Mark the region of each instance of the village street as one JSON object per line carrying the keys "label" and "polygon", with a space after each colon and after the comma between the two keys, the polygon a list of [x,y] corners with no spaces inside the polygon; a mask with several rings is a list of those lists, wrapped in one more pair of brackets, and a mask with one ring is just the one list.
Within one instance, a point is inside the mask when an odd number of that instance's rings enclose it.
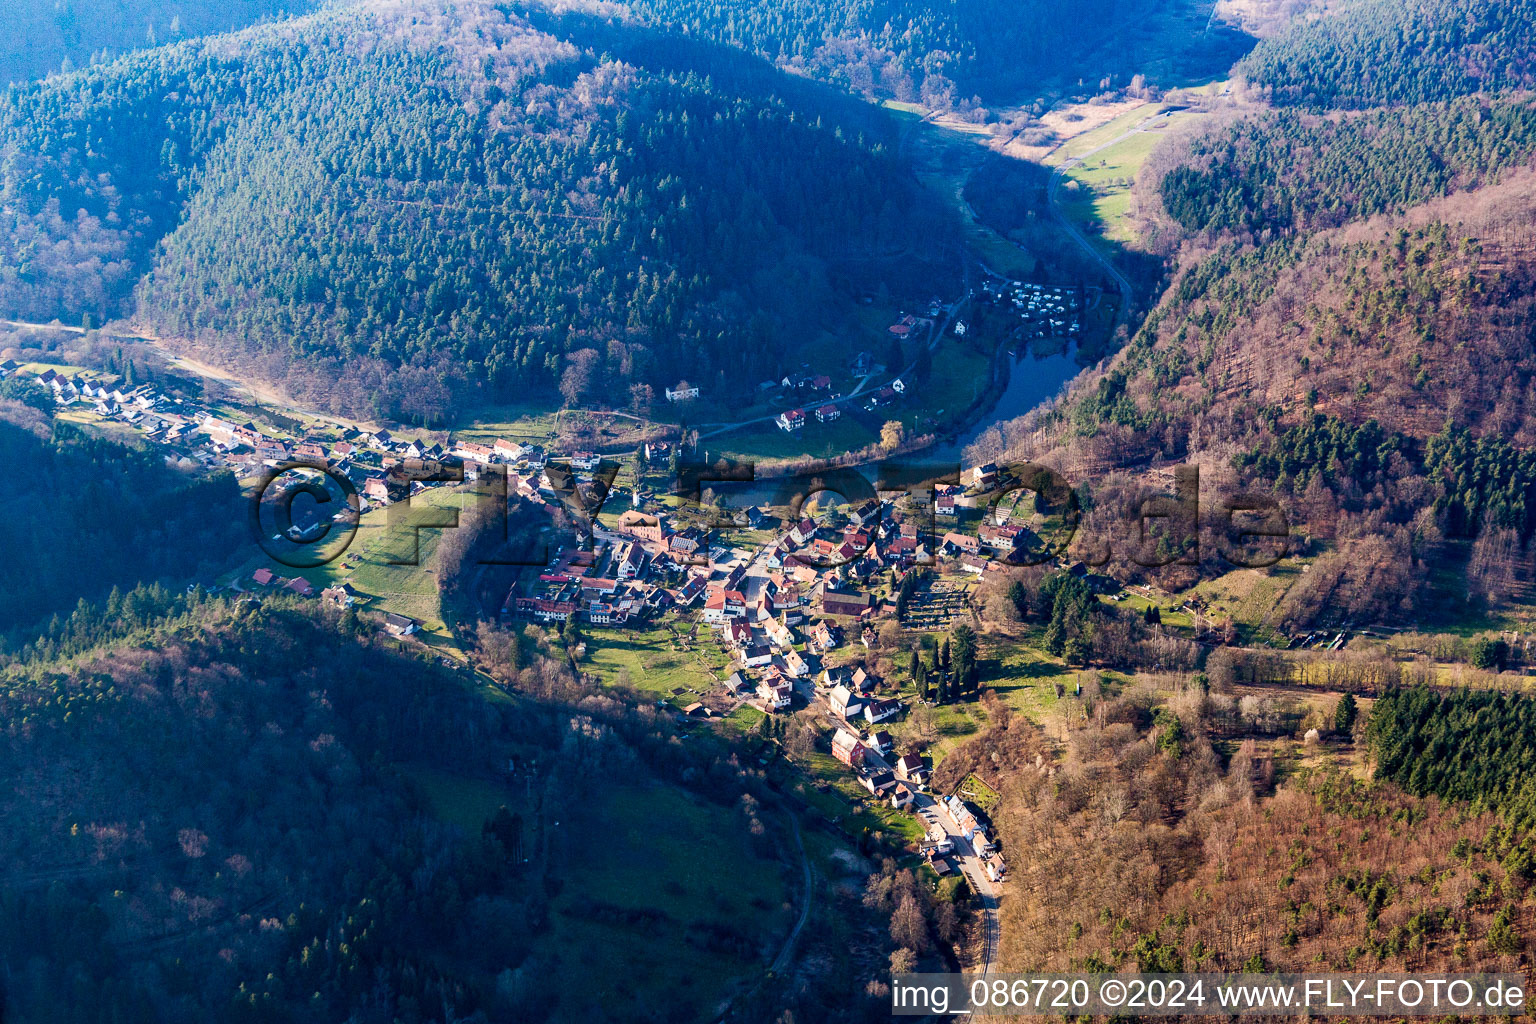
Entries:
{"label": "village street", "polygon": [[977,855],[970,841],[963,836],[956,825],[930,793],[918,793],[914,800],[913,809],[930,834],[937,828],[945,833],[954,846],[954,855],[969,884],[976,893],[982,909],[984,932],[981,958],[975,966],[976,973],[986,976],[992,970],[997,953],[998,917],[998,895],[996,886],[987,878],[981,857]]}

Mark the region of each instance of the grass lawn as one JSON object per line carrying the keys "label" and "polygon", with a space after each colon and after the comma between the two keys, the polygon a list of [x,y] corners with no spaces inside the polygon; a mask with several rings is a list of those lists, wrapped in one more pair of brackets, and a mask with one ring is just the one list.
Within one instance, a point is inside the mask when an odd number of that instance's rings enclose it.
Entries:
{"label": "grass lawn", "polygon": [[410,765],[401,768],[401,772],[413,781],[421,790],[435,815],[442,820],[460,827],[472,834],[478,833],[486,821],[503,805],[516,806],[516,797],[507,787],[485,780],[457,776],[428,766]]}
{"label": "grass lawn", "polygon": [[[1063,212],[1076,223],[1090,229],[1089,237],[1121,244],[1134,243],[1132,185],[1142,165],[1167,134],[1169,129],[1162,121],[1159,128],[1132,135],[1096,153],[1065,173],[1066,180],[1077,185],[1075,189],[1064,183],[1060,195]],[[1063,147],[1073,155],[1087,152],[1133,127],[1162,109],[1159,105],[1137,109]],[[1203,115],[1182,113],[1171,115],[1167,123],[1180,123]],[[1097,141],[1083,144],[1089,138]]]}
{"label": "grass lawn", "polygon": [[1162,111],[1162,104],[1146,104],[1127,111],[1099,126],[1074,137],[1055,150],[1045,162],[1051,165],[1058,165],[1069,159],[1091,151],[1133,128]]}
{"label": "grass lawn", "polygon": [[[224,583],[238,582],[245,589],[259,591],[250,576],[262,566],[283,577],[303,577],[318,589],[349,581],[362,597],[361,608],[366,611],[400,613],[421,621],[426,631],[446,636],[446,626],[441,613],[438,586],[430,558],[445,530],[428,528],[425,523],[442,520],[446,510],[466,509],[476,498],[468,492],[444,486],[432,488],[413,496],[409,510],[402,505],[374,509],[362,517],[356,533],[344,555],[322,566],[300,570],[277,563],[258,550],[241,566],[220,580]],[[395,564],[401,559],[409,558],[414,547],[417,553],[417,564]],[[419,532],[411,528],[410,523],[423,524]]]}
{"label": "grass lawn", "polygon": [[[589,628],[584,631],[587,647],[582,669],[598,674],[605,682],[627,686],[682,707],[712,689],[730,673],[729,661],[702,629],[692,651],[681,650],[669,632],[652,630],[630,636],[622,629]],[[685,689],[683,694],[674,696],[673,689]]]}
{"label": "grass lawn", "polygon": [[[740,979],[753,974],[769,961],[792,922],[792,893],[785,881],[785,865],[756,849],[741,816],[672,787],[635,785],[606,788],[563,809],[552,842],[552,854],[564,877],[541,952],[551,961],[565,996],[555,1018],[571,1020],[631,1019],[646,1006],[668,1020],[705,1019]],[[646,921],[642,928],[621,920],[626,911]],[[781,823],[768,818],[764,824],[777,829]]]}
{"label": "grass lawn", "polygon": [[[557,1019],[607,1020],[632,1018],[637,1007],[655,1007],[663,1020],[705,1020],[741,980],[752,979],[771,958],[792,923],[794,894],[785,878],[798,878],[798,866],[783,863],[769,841],[753,841],[744,819],[731,808],[712,804],[673,786],[638,782],[604,789],[567,803],[534,828],[549,829],[551,871],[559,883],[548,925],[534,955],[559,978],[563,997]],[[418,786],[439,818],[475,833],[503,803],[515,809],[520,793],[491,781],[462,777],[427,766],[411,765],[399,769]],[[789,856],[794,846],[786,836],[779,849]],[[782,822],[765,816],[764,824],[777,830]]]}
{"label": "grass lawn", "polygon": [[[954,127],[930,123],[911,124],[907,148],[912,158],[915,173],[920,182],[954,207],[961,217],[966,246],[982,261],[999,273],[1024,277],[1034,272],[1036,261],[1030,254],[972,216],[970,207],[964,198],[964,186],[984,152],[978,141],[979,132],[965,132]],[[906,109],[909,105],[886,103],[899,120],[916,122],[922,113]]]}
{"label": "grass lawn", "polygon": [[866,446],[879,440],[878,434],[861,424],[856,417],[846,414],[832,423],[822,424],[809,415],[807,425],[796,434],[787,433],[771,422],[756,424],[709,439],[704,444],[712,455],[721,454],[732,458],[790,460],[809,457],[827,458]]}
{"label": "grass lawn", "polygon": [[[818,750],[795,761],[812,783],[802,782],[798,788],[799,796],[820,815],[829,819],[837,819],[840,826],[854,835],[865,829],[883,831],[911,841],[919,841],[925,836],[918,820],[911,813],[897,810],[884,801],[877,801],[859,783],[856,774],[829,753]],[[830,787],[830,792],[820,792],[813,782],[824,783]]]}
{"label": "grass lawn", "polygon": [[993,811],[1000,797],[998,792],[973,772],[965,777],[961,782],[957,791],[963,799],[979,807],[985,812],[990,815]]}

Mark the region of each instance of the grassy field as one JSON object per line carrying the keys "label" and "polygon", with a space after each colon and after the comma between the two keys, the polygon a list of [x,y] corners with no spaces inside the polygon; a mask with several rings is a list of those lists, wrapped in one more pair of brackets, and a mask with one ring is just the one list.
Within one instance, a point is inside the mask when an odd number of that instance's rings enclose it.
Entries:
{"label": "grassy field", "polygon": [[855,774],[829,753],[818,750],[795,760],[805,777],[796,783],[797,795],[819,816],[835,822],[846,831],[855,835],[864,830],[886,832],[910,841],[923,839],[923,831],[917,819],[906,811],[898,811],[883,801],[877,801],[858,782]]}
{"label": "grassy field", "polygon": [[473,834],[478,832],[502,805],[515,806],[516,797],[508,787],[488,781],[462,777],[427,766],[411,765],[400,769],[421,791],[436,816]]}
{"label": "grassy field", "polygon": [[[785,878],[797,877],[798,867],[779,858],[791,855],[792,844],[751,836],[745,820],[731,808],[712,804],[674,786],[636,781],[570,801],[532,827],[548,838],[550,871],[557,886],[550,919],[534,952],[535,961],[558,977],[564,997],[555,1018],[573,1020],[633,1019],[638,1007],[654,1007],[660,1020],[707,1019],[740,982],[753,979],[771,958],[792,923],[794,894]],[[399,769],[417,786],[438,818],[475,833],[502,804],[517,809],[520,793],[495,782],[457,776],[428,766],[412,765]],[[781,822],[766,817],[764,824],[779,827]]]}
{"label": "grassy field", "polygon": [[1094,128],[1074,136],[1055,149],[1043,162],[1056,166],[1106,144],[1117,137],[1162,112],[1163,104],[1150,103],[1135,107]]}
{"label": "grassy field", "polygon": [[[692,651],[683,650],[670,633],[658,629],[631,635],[622,630],[593,627],[586,630],[587,648],[582,668],[597,674],[606,682],[629,687],[683,707],[716,686],[731,671],[728,661],[715,644],[713,635],[702,629]],[[674,695],[675,689],[682,689],[685,693]]]}
{"label": "grassy field", "polygon": [[[1087,228],[1089,236],[1124,245],[1136,241],[1132,189],[1137,173],[1150,155],[1168,133],[1170,125],[1183,123],[1204,115],[1180,112],[1158,122],[1158,126],[1129,136],[1093,155],[1066,172],[1059,196],[1063,212],[1076,223]],[[1071,155],[1089,152],[1161,111],[1161,105],[1135,110],[1057,151]]]}
{"label": "grassy field", "polygon": [[[467,509],[475,497],[466,491],[437,486],[412,497],[410,510],[400,505],[375,509],[364,515],[345,554],[325,565],[308,569],[297,569],[280,564],[259,551],[219,581],[224,584],[237,583],[246,590],[259,590],[250,577],[262,566],[282,577],[304,577],[318,590],[348,581],[363,597],[362,609],[375,612],[394,612],[420,620],[425,630],[445,637],[447,627],[441,616],[438,585],[430,560],[444,530],[427,528],[427,523],[442,522],[446,510]],[[416,564],[397,564],[411,557],[414,548]],[[423,524],[419,531],[411,529],[411,523]]]}
{"label": "grassy field", "polygon": [[[791,924],[793,895],[784,879],[783,864],[757,850],[741,816],[668,786],[613,786],[562,810],[551,853],[565,876],[542,947],[566,994],[556,1018],[574,1020],[633,1019],[638,1007],[652,1007],[661,1019],[682,1020],[705,1018],[729,993],[736,982],[767,963]],[[611,908],[645,918],[644,928],[621,922]]]}
{"label": "grassy field", "polygon": [[809,457],[827,458],[866,446],[879,440],[878,434],[860,423],[856,417],[846,414],[832,423],[822,424],[809,417],[806,426],[796,434],[787,433],[771,422],[751,425],[707,440],[704,445],[713,454],[718,452],[732,458],[790,460]]}

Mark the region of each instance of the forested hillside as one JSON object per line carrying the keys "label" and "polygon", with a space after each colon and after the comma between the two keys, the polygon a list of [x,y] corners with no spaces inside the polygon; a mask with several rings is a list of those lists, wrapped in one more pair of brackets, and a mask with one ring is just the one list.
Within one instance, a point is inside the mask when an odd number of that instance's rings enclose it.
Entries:
{"label": "forested hillside", "polygon": [[1439,101],[1470,94],[1536,86],[1536,5],[1527,0],[1349,0],[1321,16],[1299,18],[1285,31],[1263,42],[1234,69],[1277,104],[1322,108],[1364,108],[1382,105]]}
{"label": "forested hillside", "polygon": [[1150,684],[1095,704],[1053,764],[1018,769],[1009,779],[998,817],[1004,844],[1029,855],[1016,857],[1004,914],[1003,969],[1114,971],[1326,971],[1517,970],[1531,929],[1529,840],[1511,835],[1494,812],[1406,795],[1389,781],[1365,782],[1339,769],[1299,770],[1270,795],[1275,771],[1264,744],[1251,737],[1214,746],[1207,733],[1263,731],[1256,699],[1178,689],[1163,702]]}
{"label": "forested hillside", "polygon": [[[1354,616],[1377,622],[1413,614],[1431,599],[1425,588],[1442,541],[1475,541],[1451,567],[1479,597],[1510,594],[1536,523],[1529,449],[1536,441],[1536,411],[1529,398],[1536,371],[1536,336],[1531,329],[1536,276],[1529,212],[1536,208],[1536,176],[1521,167],[1507,171],[1498,184],[1328,230],[1247,232],[1212,249],[1189,246],[1168,290],[1127,347],[1107,369],[1082,377],[1061,407],[1014,425],[1015,455],[1046,459],[1071,477],[1121,470],[1135,477],[1153,458],[1200,464],[1210,487],[1253,487],[1282,501],[1299,545],[1293,553],[1319,556],[1272,617],[1275,624],[1298,627]],[[1100,491],[1101,508],[1086,526],[1118,529],[1117,504],[1143,493],[1123,483]]]}
{"label": "forested hillside", "polygon": [[[973,100],[1018,102],[1036,95],[1056,80],[1128,78],[1139,70],[1137,39],[1180,29],[1181,5],[1143,0],[1090,0],[1078,4],[1057,0],[973,0],[964,4],[935,0],[808,0],[732,2],[725,0],[636,0],[631,7],[647,20],[735,46],[862,92],[945,107]],[[1243,39],[1219,29],[1193,36],[1190,54],[1214,71],[1243,53]],[[1090,23],[1099,31],[1082,31]]]}
{"label": "forested hillside", "polygon": [[150,331],[191,344],[217,361],[282,381],[297,398],[349,411],[430,421],[474,394],[503,397],[532,390],[573,403],[598,395],[624,405],[629,387],[687,380],[723,389],[750,387],[779,370],[806,322],[834,325],[851,312],[856,284],[901,270],[921,274],[920,254],[942,258],[945,226],[930,217],[892,154],[888,124],[872,112],[730,53],[583,16],[552,20],[558,37],[498,9],[402,2],[343,9],[227,37],[164,48],[8,93],[0,109],[9,236],[0,246],[0,307],[13,315],[71,320],[133,313]]}
{"label": "forested hillside", "polygon": [[[529,643],[513,678],[552,702],[484,698],[466,673],[410,653],[332,609],[275,597],[264,604],[162,599],[132,644],[102,646],[70,663],[37,659],[2,664],[0,764],[9,783],[0,799],[6,889],[0,915],[0,1010],[10,1022],[376,1020],[704,1019],[734,978],[757,971],[782,925],[778,855],[772,837],[748,837],[735,805],[751,789],[712,742],[668,743],[669,724],[595,698],[580,713],[561,706],[584,693],[568,670]],[[699,841],[729,877],[698,882],[698,905],[666,895],[663,878],[639,892],[618,882],[657,855],[647,835],[630,835],[617,850],[600,841],[617,785],[635,807],[660,802],[709,827]],[[625,976],[660,969],[630,952],[638,927],[662,954],[687,958],[698,983],[661,992]],[[111,642],[117,622],[99,613],[79,621],[82,638]],[[602,973],[584,975],[585,942],[607,951]],[[687,772],[687,795],[673,785]]]}
{"label": "forested hillside", "polygon": [[1185,231],[1250,232],[1334,227],[1364,217],[1403,210],[1447,193],[1495,182],[1505,168],[1527,164],[1536,148],[1536,106],[1527,95],[1490,99],[1481,97],[1387,109],[1338,118],[1281,110],[1237,119],[1158,153],[1159,162],[1170,166],[1157,181],[1158,197],[1167,214]]}
{"label": "forested hillside", "polygon": [[0,7],[0,84],[37,77],[71,67],[80,67],[98,58],[211,33],[231,30],[283,15],[297,15],[316,6],[312,0],[11,0]]}
{"label": "forested hillside", "polygon": [[117,586],[129,591],[140,582],[175,581],[221,569],[232,551],[250,539],[237,483],[229,472],[214,475],[168,466],[159,454],[88,436],[64,422],[55,423],[39,406],[52,408],[52,398],[8,382],[0,382],[0,456],[10,471],[11,491],[6,523],[6,556],[0,566],[0,637],[16,644],[27,643],[52,615],[69,614],[81,601],[101,601]]}

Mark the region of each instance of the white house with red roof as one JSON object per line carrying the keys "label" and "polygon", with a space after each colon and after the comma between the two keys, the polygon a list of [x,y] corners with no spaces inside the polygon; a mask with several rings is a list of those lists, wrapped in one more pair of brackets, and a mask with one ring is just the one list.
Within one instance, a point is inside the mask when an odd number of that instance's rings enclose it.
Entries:
{"label": "white house with red roof", "polygon": [[780,414],[775,421],[779,428],[787,432],[791,432],[802,429],[806,422],[806,415],[804,409],[796,409],[788,410]]}

